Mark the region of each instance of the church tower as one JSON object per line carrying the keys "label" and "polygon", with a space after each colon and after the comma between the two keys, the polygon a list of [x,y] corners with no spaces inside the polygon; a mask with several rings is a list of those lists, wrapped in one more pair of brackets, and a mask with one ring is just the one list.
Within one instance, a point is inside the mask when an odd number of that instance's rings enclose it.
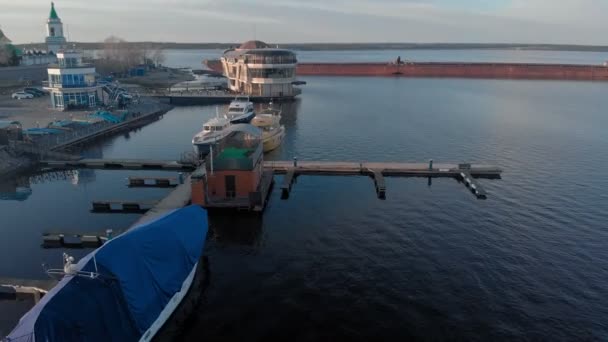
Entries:
{"label": "church tower", "polygon": [[47,21],[47,35],[46,39],[47,49],[50,53],[51,51],[55,54],[65,46],[66,42],[63,32],[63,25],[54,7],[54,3],[52,1],[51,5],[51,9],[49,17]]}

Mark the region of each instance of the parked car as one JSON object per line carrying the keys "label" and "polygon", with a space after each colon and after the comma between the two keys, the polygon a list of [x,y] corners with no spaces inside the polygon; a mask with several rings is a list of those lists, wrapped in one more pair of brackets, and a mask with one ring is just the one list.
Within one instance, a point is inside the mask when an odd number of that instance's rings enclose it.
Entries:
{"label": "parked car", "polygon": [[33,95],[23,91],[19,91],[21,92],[17,92],[13,93],[11,97],[14,99],[20,99],[18,100],[25,99],[31,99],[35,97]]}
{"label": "parked car", "polygon": [[42,96],[40,93],[34,90],[32,90],[24,89],[23,92],[30,94],[35,97],[39,97]]}
{"label": "parked car", "polygon": [[38,95],[39,96],[44,96],[48,94],[48,92],[39,88],[31,87],[28,87],[24,88],[25,93],[26,92],[31,93],[36,96],[37,93]]}

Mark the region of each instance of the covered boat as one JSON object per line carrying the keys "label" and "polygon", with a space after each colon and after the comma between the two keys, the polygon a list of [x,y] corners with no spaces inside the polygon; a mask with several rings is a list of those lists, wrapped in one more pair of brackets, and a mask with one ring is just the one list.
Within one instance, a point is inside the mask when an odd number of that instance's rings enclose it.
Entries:
{"label": "covered boat", "polygon": [[190,206],[185,208],[173,211],[158,218],[133,228],[119,237],[111,240],[73,265],[66,265],[64,278],[26,314],[6,339],[6,341],[148,341],[154,338],[173,313],[189,291],[195,277],[203,251],[208,227],[206,211],[198,206]]}

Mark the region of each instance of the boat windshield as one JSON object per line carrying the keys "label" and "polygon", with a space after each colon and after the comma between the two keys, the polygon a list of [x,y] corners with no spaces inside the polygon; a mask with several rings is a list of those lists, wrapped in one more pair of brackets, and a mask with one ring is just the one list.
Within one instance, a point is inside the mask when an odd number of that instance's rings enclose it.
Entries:
{"label": "boat windshield", "polygon": [[241,113],[245,110],[243,108],[235,107],[230,107],[229,109],[229,113]]}
{"label": "boat windshield", "polygon": [[222,126],[207,126],[207,125],[203,127],[203,130],[206,132],[219,131],[223,130],[224,127]]}

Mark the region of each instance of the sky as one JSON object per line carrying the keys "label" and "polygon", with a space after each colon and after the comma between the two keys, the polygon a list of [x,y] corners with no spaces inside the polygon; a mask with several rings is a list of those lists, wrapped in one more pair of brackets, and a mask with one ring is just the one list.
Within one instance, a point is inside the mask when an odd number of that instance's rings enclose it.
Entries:
{"label": "sky", "polygon": [[[256,38],[272,43],[345,42],[485,43],[534,43],[608,45],[607,28],[608,0],[264,0],[78,0],[55,0],[55,6],[71,41],[96,42],[112,35],[131,41],[194,42],[239,42]],[[0,27],[14,43],[43,42],[45,35],[45,24],[50,8],[50,0],[0,0]]]}

